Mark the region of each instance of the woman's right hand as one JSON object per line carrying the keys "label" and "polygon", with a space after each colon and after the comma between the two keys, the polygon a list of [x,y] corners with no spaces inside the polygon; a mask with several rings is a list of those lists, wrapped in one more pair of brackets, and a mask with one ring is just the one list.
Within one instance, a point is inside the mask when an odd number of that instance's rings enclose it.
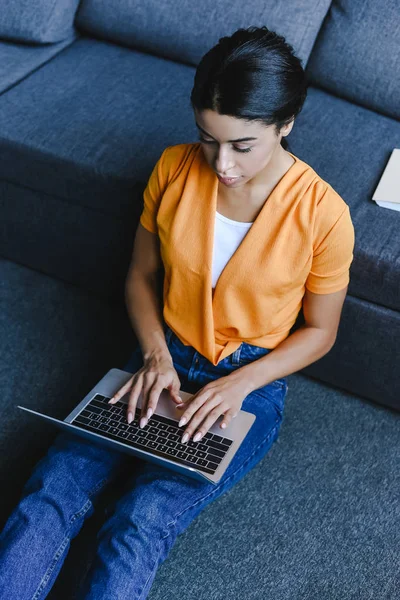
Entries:
{"label": "woman's right hand", "polygon": [[142,391],[142,401],[140,421],[140,426],[144,427],[151,415],[155,412],[159,397],[163,389],[168,389],[172,398],[177,404],[183,402],[179,394],[181,384],[177,373],[173,365],[172,356],[168,353],[153,354],[144,362],[144,366],[140,369],[120,388],[109,402],[109,404],[113,404],[130,391],[129,400],[127,408],[127,419],[129,424],[134,418],[138,399]]}

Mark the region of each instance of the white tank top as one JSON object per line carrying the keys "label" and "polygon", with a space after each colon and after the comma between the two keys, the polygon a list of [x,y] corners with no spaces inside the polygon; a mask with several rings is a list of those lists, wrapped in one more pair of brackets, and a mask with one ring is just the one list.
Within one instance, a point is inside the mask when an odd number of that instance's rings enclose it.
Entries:
{"label": "white tank top", "polygon": [[212,271],[212,287],[214,289],[222,271],[238,247],[253,223],[241,222],[231,220],[217,212],[216,214],[214,233],[214,239]]}

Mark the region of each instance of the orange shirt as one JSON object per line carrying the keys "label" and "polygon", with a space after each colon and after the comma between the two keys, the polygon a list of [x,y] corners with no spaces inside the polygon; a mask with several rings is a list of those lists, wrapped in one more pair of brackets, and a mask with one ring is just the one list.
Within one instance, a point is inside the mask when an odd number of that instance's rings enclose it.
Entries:
{"label": "orange shirt", "polygon": [[243,341],[272,350],[287,337],[301,309],[305,288],[317,294],[328,294],[345,288],[349,282],[349,269],[353,259],[354,230],[348,205],[309,165],[290,153],[295,162],[274,188],[243,240],[223,270],[212,294],[212,258],[215,216],[217,205],[218,178],[206,161],[200,142],[167,147],[154,167],[144,193],[144,208],[139,221],[147,230],[159,236],[161,256],[165,272],[163,291],[163,316],[165,321],[185,345],[191,345],[214,365],[235,351]]}

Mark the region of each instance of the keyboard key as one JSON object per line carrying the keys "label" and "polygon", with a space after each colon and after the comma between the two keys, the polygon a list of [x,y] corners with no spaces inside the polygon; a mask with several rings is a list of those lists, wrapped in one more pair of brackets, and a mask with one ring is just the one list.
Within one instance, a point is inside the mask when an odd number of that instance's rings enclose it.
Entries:
{"label": "keyboard key", "polygon": [[207,452],[197,451],[196,452],[196,456],[199,458],[205,458],[207,454],[205,453]]}
{"label": "keyboard key", "polygon": [[219,464],[223,459],[223,457],[216,456],[211,454],[208,454],[205,459],[206,460]]}
{"label": "keyboard key", "polygon": [[209,447],[208,450],[209,455],[210,453],[217,456],[223,457],[226,453],[216,449],[217,448]]}
{"label": "keyboard key", "polygon": [[223,438],[222,443],[225,445],[230,446],[233,442],[233,440],[227,438]]}
{"label": "keyboard key", "polygon": [[101,414],[103,410],[95,406],[89,404],[86,406],[86,410],[90,410],[90,412],[98,414]]}
{"label": "keyboard key", "polygon": [[212,469],[214,472],[218,467],[218,465],[217,464],[212,462],[208,462],[208,468]]}
{"label": "keyboard key", "polygon": [[228,448],[224,445],[213,440],[209,440],[207,443],[207,446],[210,447],[216,448],[222,451],[226,452]]}
{"label": "keyboard key", "polygon": [[94,413],[90,413],[90,419],[93,421],[98,421],[100,419],[100,415]]}
{"label": "keyboard key", "polygon": [[79,421],[77,422],[82,423],[88,425],[90,423],[90,419],[85,417],[80,414],[75,420],[75,421]]}

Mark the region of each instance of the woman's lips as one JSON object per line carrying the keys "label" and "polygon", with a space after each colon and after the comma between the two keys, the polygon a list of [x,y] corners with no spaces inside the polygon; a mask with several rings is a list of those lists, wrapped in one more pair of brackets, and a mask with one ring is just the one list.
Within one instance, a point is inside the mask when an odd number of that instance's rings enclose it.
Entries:
{"label": "woman's lips", "polygon": [[219,180],[220,181],[226,185],[227,185],[231,184],[240,179],[240,177],[230,178],[224,178],[220,177],[217,173],[217,176]]}

